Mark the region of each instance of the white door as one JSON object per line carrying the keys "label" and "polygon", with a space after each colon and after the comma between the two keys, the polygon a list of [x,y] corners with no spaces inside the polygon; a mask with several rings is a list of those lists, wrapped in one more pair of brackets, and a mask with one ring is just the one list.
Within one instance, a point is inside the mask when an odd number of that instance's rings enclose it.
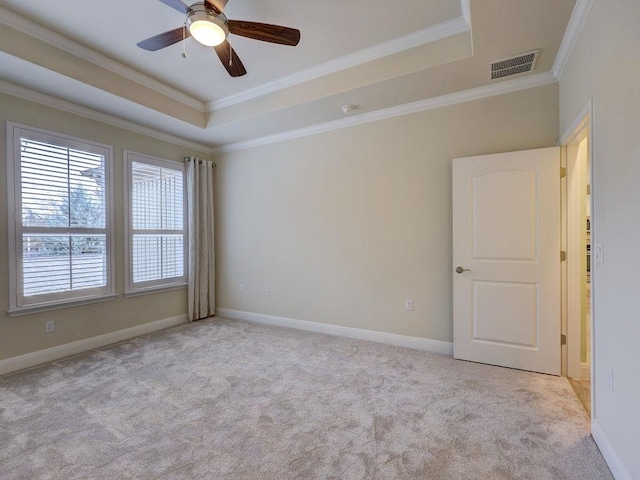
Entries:
{"label": "white door", "polygon": [[453,159],[453,272],[454,358],[558,375],[561,370],[561,311],[560,244],[560,148],[553,148]]}

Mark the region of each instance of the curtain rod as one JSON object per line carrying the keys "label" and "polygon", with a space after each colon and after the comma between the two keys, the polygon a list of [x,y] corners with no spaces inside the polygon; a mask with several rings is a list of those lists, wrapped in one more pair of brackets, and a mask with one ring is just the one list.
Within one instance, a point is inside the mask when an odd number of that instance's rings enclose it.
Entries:
{"label": "curtain rod", "polygon": [[[184,157],[184,161],[187,162],[191,161],[192,159],[192,157]],[[199,164],[202,164],[203,160],[201,159],[194,158],[194,160],[198,160]],[[212,162],[212,168],[216,168],[216,163]]]}

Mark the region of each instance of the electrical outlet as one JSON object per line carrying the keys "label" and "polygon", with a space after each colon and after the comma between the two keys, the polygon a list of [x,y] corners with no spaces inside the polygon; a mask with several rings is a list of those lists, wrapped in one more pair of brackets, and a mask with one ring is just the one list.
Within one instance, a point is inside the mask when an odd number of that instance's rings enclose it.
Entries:
{"label": "electrical outlet", "polygon": [[244,293],[245,289],[244,290],[244,285],[242,282],[239,287],[240,291],[240,293]]}
{"label": "electrical outlet", "polygon": [[603,244],[599,243],[596,243],[594,247],[594,253],[595,261],[600,264],[603,264],[604,260],[603,255]]}
{"label": "electrical outlet", "polygon": [[45,322],[45,333],[49,333],[53,332],[55,328],[55,324],[54,320],[50,320]]}
{"label": "electrical outlet", "polygon": [[413,300],[409,299],[406,299],[405,302],[405,310],[408,311],[413,311]]}
{"label": "electrical outlet", "polygon": [[266,286],[264,292],[265,292],[265,296],[270,296],[270,287]]}

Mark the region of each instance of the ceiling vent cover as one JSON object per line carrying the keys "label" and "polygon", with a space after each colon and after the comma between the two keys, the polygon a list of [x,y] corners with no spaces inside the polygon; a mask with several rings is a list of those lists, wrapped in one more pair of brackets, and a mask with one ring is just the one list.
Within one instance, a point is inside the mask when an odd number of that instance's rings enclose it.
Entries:
{"label": "ceiling vent cover", "polygon": [[539,50],[535,50],[510,58],[501,60],[491,63],[491,79],[493,80],[509,76],[532,71],[535,67],[536,62]]}

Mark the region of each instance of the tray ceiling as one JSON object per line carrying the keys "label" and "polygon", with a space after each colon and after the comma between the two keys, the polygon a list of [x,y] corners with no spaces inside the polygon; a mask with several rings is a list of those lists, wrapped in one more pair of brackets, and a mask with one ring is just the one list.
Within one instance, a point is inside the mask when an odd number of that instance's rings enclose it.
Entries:
{"label": "tray ceiling", "polygon": [[281,46],[230,35],[230,40],[249,73],[241,78],[230,78],[213,50],[190,39],[154,53],[137,48],[136,43],[152,35],[181,26],[185,16],[157,0],[113,0],[107,3],[95,0],[59,0],[48,5],[35,0],[0,0],[0,78],[5,84],[14,85],[212,147],[334,121],[345,117],[340,107],[347,102],[358,107],[350,116],[367,114],[383,109],[489,85],[488,65],[495,60],[533,50],[541,50],[534,72],[521,75],[534,75],[551,70],[576,0],[405,0],[391,11],[388,2],[369,0],[311,2],[288,0],[230,0],[224,12],[229,18],[285,25],[301,29],[301,43],[296,47]]}

